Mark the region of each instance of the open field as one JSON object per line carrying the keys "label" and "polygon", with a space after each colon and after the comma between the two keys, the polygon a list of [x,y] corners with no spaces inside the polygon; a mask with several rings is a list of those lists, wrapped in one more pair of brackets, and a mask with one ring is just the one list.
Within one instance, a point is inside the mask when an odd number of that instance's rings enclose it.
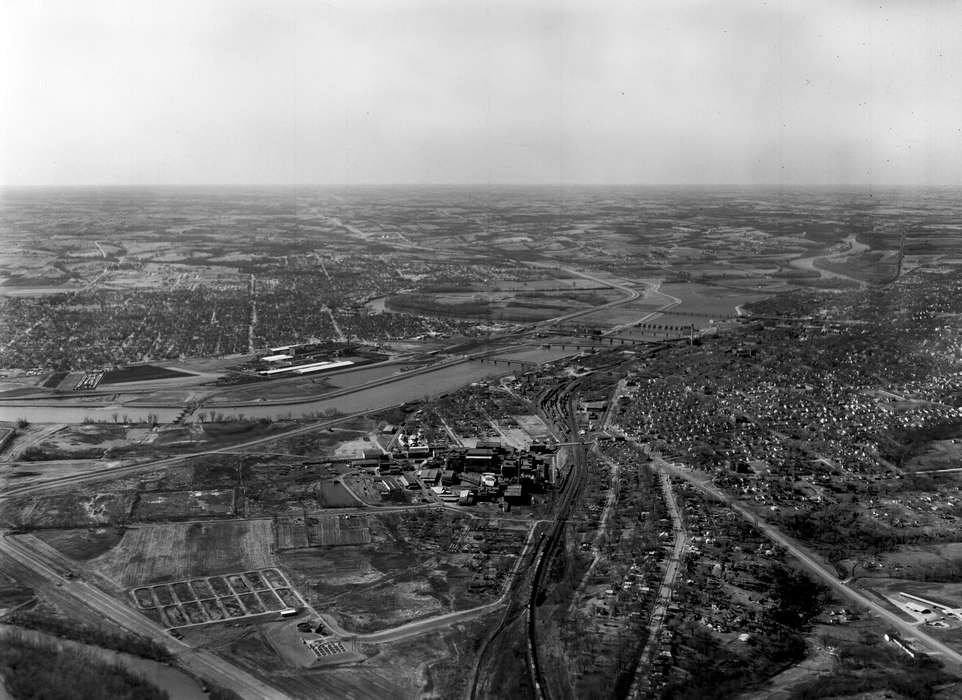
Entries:
{"label": "open field", "polygon": [[39,530],[34,535],[70,558],[79,561],[86,561],[97,557],[105,553],[117,545],[123,537],[124,533],[122,528],[111,527],[107,528],[95,528],[56,530]]}
{"label": "open field", "polygon": [[203,626],[184,629],[186,639],[215,648],[219,655],[269,681],[289,697],[299,700],[314,700],[318,698],[356,698],[360,700],[379,700],[383,698],[447,698],[460,696],[458,678],[471,661],[473,640],[482,635],[483,624],[474,622],[392,643],[368,645],[346,641],[325,643],[318,639],[318,647],[326,651],[329,646],[337,655],[319,657],[310,652],[302,640],[317,636],[303,634],[296,630],[293,622],[270,622],[240,630],[225,626]]}
{"label": "open field", "polygon": [[690,283],[666,283],[661,285],[660,291],[678,298],[683,302],[676,310],[688,313],[693,313],[717,320],[737,314],[734,307],[764,298],[765,294],[754,294],[737,290],[724,289],[711,285],[705,285]]}
{"label": "open field", "polygon": [[399,375],[417,366],[417,363],[406,363],[402,365],[394,364],[364,368],[329,376],[328,381],[334,386],[341,388],[348,388],[358,386],[373,381]]}
{"label": "open field", "polygon": [[121,540],[114,548],[92,560],[91,565],[100,573],[128,588],[141,585],[234,571],[270,568],[273,564],[273,529],[271,520],[238,521],[144,525],[128,529]]}
{"label": "open field", "polygon": [[[479,520],[440,511],[418,511],[409,513],[366,516],[371,544],[344,544],[334,547],[292,549],[278,553],[278,562],[289,574],[293,583],[317,609],[335,616],[344,628],[360,632],[375,631],[432,615],[461,610],[494,601],[502,592],[510,571],[523,549],[528,533],[528,525]],[[291,523],[291,544],[298,546],[297,523]]]}
{"label": "open field", "polygon": [[533,415],[514,415],[513,417],[518,426],[534,440],[542,440],[551,435],[549,428],[539,416]]}
{"label": "open field", "polygon": [[168,368],[151,365],[136,365],[109,371],[104,374],[101,384],[110,384],[167,379],[189,377],[187,373]]}
{"label": "open field", "polygon": [[[15,607],[24,603],[33,598],[34,594],[33,590],[21,583],[11,575],[0,569],[0,615],[3,615],[7,609]],[[0,559],[0,563],[7,563]]]}
{"label": "open field", "polygon": [[962,571],[962,542],[947,542],[916,546],[904,545],[893,550],[885,552],[884,556],[873,557],[866,555],[848,563],[855,566],[854,575],[857,579],[868,578],[896,578],[921,582],[942,582],[954,580]]}
{"label": "open field", "polygon": [[456,316],[463,318],[529,322],[543,320],[574,311],[600,306],[619,297],[619,293],[609,288],[599,288],[588,290],[577,290],[550,292],[546,291],[478,291],[466,293],[414,293],[398,295],[388,298],[385,303],[388,310],[404,313],[425,313]]}
{"label": "open field", "polygon": [[937,440],[928,444],[925,452],[911,459],[906,465],[906,469],[912,471],[936,469],[945,469],[962,467],[962,439],[955,438],[944,440]]}
{"label": "open field", "polygon": [[139,496],[133,515],[137,520],[144,521],[184,518],[228,516],[234,513],[236,495],[234,489],[217,489],[202,491],[183,491],[144,493]]}
{"label": "open field", "polygon": [[297,548],[324,546],[360,545],[372,542],[367,515],[331,515],[317,514],[305,516],[291,516],[278,518],[275,523],[275,529],[278,551]]}
{"label": "open field", "polygon": [[238,407],[222,406],[217,411],[227,416],[243,415],[252,418],[268,417],[277,418],[324,413],[328,411],[337,411],[341,413],[352,413],[373,410],[423,397],[452,391],[471,382],[510,373],[510,368],[472,361],[404,378],[381,386],[363,390],[337,397],[306,402],[288,403],[276,406],[260,405]]}
{"label": "open field", "polygon": [[105,525],[127,519],[136,500],[136,494],[128,493],[97,493],[86,495],[58,495],[40,496],[30,499],[7,501],[0,506],[0,512],[8,521],[20,527],[39,528],[73,528]]}
{"label": "open field", "polygon": [[498,354],[491,356],[497,359],[504,359],[522,362],[527,362],[539,365],[545,363],[551,362],[571,355],[576,352],[572,349],[563,350],[558,347],[545,348],[539,347],[529,347]]}
{"label": "open field", "polygon": [[575,324],[599,327],[607,327],[635,323],[651,315],[671,301],[669,299],[658,296],[651,300],[641,299],[614,307],[601,310],[580,316],[574,322]]}

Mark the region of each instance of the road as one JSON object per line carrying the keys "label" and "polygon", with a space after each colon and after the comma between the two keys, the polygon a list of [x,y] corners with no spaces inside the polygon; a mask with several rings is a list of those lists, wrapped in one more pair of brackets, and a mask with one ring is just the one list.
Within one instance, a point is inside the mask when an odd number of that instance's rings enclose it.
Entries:
{"label": "road", "polygon": [[15,462],[26,449],[45,440],[66,427],[67,424],[61,423],[55,423],[46,425],[35,432],[27,433],[20,440],[20,432],[13,443],[0,458],[0,462]]}
{"label": "road", "polygon": [[640,325],[669,310],[683,303],[681,299],[660,290],[661,281],[658,281],[652,285],[650,291],[657,293],[669,299],[666,304],[636,320],[623,324],[617,325],[604,333],[605,336],[614,335],[623,330]]}
{"label": "road", "polygon": [[[598,521],[597,531],[591,545],[593,559],[582,578],[577,589],[576,597],[580,596],[598,563],[601,559],[601,544],[607,532],[611,512],[617,501],[621,487],[620,482],[621,465],[619,461],[614,460],[603,453],[595,441],[593,451],[596,458],[606,463],[610,469],[609,480],[609,492],[602,512]],[[605,432],[609,429],[614,413],[614,409],[626,387],[626,379],[620,379],[612,390],[601,426],[600,431]]]}
{"label": "road", "polygon": [[278,440],[310,432],[324,429],[369,413],[365,411],[340,417],[319,423],[314,423],[289,430],[211,450],[204,450],[148,462],[111,468],[91,473],[87,472],[80,474],[54,478],[38,482],[33,482],[8,489],[0,496],[0,501],[8,498],[22,496],[77,484],[118,478],[142,472],[171,467],[190,459],[202,456],[235,452]]}
{"label": "road", "polygon": [[[547,327],[553,326],[576,318],[628,303],[637,299],[641,296],[640,292],[632,287],[607,279],[600,278],[576,269],[567,267],[555,268],[560,269],[573,275],[587,279],[623,292],[626,296],[598,306],[573,312],[532,324],[525,330],[525,334],[543,330]],[[536,267],[554,267],[546,264],[527,263]]]}
{"label": "road", "polygon": [[620,463],[607,457],[598,450],[597,443],[595,443],[594,450],[596,458],[606,463],[610,469],[609,478],[610,483],[609,490],[605,505],[599,518],[596,532],[591,544],[592,561],[584,573],[576,590],[575,598],[579,597],[583,592],[602,556],[601,546],[608,529],[608,525],[612,510],[618,498],[620,487],[620,475],[621,467]]}
{"label": "road", "polygon": [[648,662],[658,640],[670,602],[688,543],[688,535],[680,514],[668,474],[664,470],[661,474],[662,487],[673,524],[674,544],[672,554],[667,565],[656,603],[653,607],[649,623],[649,636],[640,658],[628,697],[633,698],[639,697],[642,682],[650,667]]}
{"label": "road", "polygon": [[820,557],[743,506],[730,496],[689,470],[676,468],[659,458],[655,458],[656,466],[668,473],[686,480],[703,492],[729,505],[731,509],[751,523],[762,533],[771,540],[782,546],[795,557],[804,569],[823,582],[836,593],[868,609],[895,629],[906,639],[927,647],[941,657],[942,661],[957,673],[962,673],[962,654],[926,633],[924,629],[904,620],[869,597],[840,581],[832,570],[824,564]]}
{"label": "road", "polygon": [[276,700],[287,696],[248,673],[206,651],[193,648],[185,642],[174,639],[162,627],[91,585],[81,580],[65,578],[42,559],[11,537],[3,536],[0,540],[0,551],[54,584],[61,592],[70,596],[85,606],[98,612],[113,623],[126,630],[153,640],[166,648],[177,657],[179,664],[189,672],[235,691],[243,697],[253,700]]}

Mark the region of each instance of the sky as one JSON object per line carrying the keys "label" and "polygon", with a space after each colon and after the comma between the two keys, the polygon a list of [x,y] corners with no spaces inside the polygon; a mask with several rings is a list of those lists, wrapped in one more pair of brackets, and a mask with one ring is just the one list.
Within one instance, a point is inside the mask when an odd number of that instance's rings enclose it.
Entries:
{"label": "sky", "polygon": [[962,0],[645,0],[568,2],[564,0],[283,0],[45,1],[3,0],[0,11],[0,185],[295,184],[809,184],[962,186]]}

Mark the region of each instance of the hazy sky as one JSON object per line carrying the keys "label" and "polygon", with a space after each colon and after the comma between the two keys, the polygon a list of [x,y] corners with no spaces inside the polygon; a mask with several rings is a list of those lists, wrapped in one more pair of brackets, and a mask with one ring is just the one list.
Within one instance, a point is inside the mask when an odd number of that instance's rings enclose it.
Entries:
{"label": "hazy sky", "polygon": [[0,184],[356,183],[833,183],[962,185],[962,2],[927,0],[647,0],[563,2],[452,0],[444,1],[140,0],[2,1],[0,9]]}

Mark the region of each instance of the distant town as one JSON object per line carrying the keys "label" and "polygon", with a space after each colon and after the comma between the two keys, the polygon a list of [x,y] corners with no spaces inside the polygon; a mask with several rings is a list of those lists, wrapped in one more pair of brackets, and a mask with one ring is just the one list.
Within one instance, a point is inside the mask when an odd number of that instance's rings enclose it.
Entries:
{"label": "distant town", "polygon": [[[403,188],[267,188],[10,190],[0,211],[5,250],[0,275],[0,636],[41,675],[47,664],[103,663],[103,678],[148,698],[454,698],[957,697],[962,688],[962,258],[957,197],[940,190],[886,192],[571,188],[561,200],[548,188]],[[12,657],[0,655],[0,678],[12,678]]]}

